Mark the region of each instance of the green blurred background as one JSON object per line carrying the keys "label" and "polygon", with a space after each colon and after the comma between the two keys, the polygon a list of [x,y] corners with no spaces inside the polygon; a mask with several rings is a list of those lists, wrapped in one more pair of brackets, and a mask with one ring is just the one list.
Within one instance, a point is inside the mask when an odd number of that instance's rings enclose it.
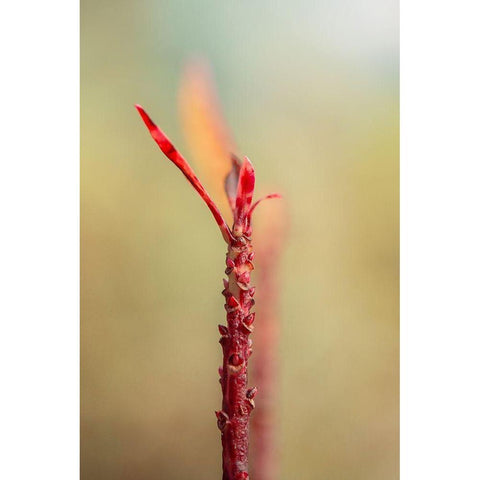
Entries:
{"label": "green blurred background", "polygon": [[242,153],[248,155],[256,167],[258,187],[276,185],[284,194],[290,226],[281,266],[280,433],[282,479],[387,480],[399,478],[398,426],[399,422],[399,285],[398,8],[396,0],[315,1],[187,0],[81,0],[81,467],[83,480],[221,479],[220,442],[213,411],[220,406],[220,389],[216,371],[221,359],[217,328],[225,316],[220,295],[225,246],[209,212],[179,172],[167,162],[149,136],[132,105],[141,103],[181,150],[189,156],[179,123],[177,93],[184,64],[198,54],[211,62],[224,112]]}

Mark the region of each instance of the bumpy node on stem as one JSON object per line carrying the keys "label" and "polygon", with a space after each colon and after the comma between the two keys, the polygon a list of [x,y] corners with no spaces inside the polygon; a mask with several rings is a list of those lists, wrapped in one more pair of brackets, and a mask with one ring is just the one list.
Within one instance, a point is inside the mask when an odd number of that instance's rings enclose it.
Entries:
{"label": "bumpy node on stem", "polygon": [[239,478],[248,479],[248,426],[250,414],[255,405],[253,399],[257,389],[247,388],[248,376],[248,359],[251,354],[251,347],[252,343],[249,336],[253,330],[254,314],[250,311],[253,306],[253,298],[254,290],[250,284],[250,275],[253,265],[249,258],[252,247],[249,238],[244,241],[236,241],[229,245],[226,263],[228,271],[228,281],[225,291],[225,305],[227,313],[227,332],[222,328],[222,335],[223,363],[220,381],[223,395],[222,410],[228,418],[228,424],[218,423],[222,439],[224,480],[233,480]]}

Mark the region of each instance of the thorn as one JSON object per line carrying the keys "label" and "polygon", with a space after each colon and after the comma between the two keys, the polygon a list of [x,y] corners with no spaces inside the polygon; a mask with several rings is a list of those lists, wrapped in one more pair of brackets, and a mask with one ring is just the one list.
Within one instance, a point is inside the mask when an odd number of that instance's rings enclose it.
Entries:
{"label": "thorn", "polygon": [[218,325],[218,327],[219,331],[222,336],[226,336],[228,333],[228,328],[226,326],[222,325]]}
{"label": "thorn", "polygon": [[235,262],[229,257],[227,257],[226,262],[227,267],[232,268],[236,267],[235,266]]}
{"label": "thorn", "polygon": [[256,395],[258,392],[258,391],[257,387],[253,387],[249,389],[248,389],[246,393],[246,397],[249,399],[253,399]]}
{"label": "thorn", "polygon": [[250,288],[249,292],[248,292],[251,297],[253,297],[255,293],[256,289],[256,287],[251,287],[253,288]]}
{"label": "thorn", "polygon": [[239,305],[239,303],[237,299],[232,295],[228,298],[227,302],[228,306],[233,307],[238,307]]}
{"label": "thorn", "polygon": [[249,326],[254,322],[255,318],[255,313],[250,313],[252,314],[247,315],[244,320],[244,323]]}
{"label": "thorn", "polygon": [[225,270],[225,274],[227,275],[231,275],[230,274],[233,270],[233,268],[231,267],[227,267]]}
{"label": "thorn", "polygon": [[248,256],[248,260],[253,261],[255,255],[253,251],[249,253]]}
{"label": "thorn", "polygon": [[241,327],[243,330],[243,332],[247,334],[247,335],[253,332],[254,328],[253,329],[253,325],[248,325],[244,322],[241,323]]}
{"label": "thorn", "polygon": [[229,423],[229,417],[227,413],[222,410],[223,411],[215,411],[215,414],[217,418],[217,425],[221,432],[222,431],[223,431],[228,423]]}

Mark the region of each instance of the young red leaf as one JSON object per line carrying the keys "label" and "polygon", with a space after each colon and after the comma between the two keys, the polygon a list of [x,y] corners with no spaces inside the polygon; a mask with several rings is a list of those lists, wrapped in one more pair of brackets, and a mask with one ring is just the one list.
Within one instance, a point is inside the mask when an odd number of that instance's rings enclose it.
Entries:
{"label": "young red leaf", "polygon": [[[181,121],[186,140],[192,154],[192,166],[197,167],[207,188],[223,213],[226,221],[230,223],[230,214],[226,207],[231,205],[230,199],[224,197],[224,181],[232,167],[231,152],[237,152],[232,133],[230,132],[224,117],[216,89],[212,73],[207,63],[197,58],[188,62],[184,71],[178,97]],[[236,187],[236,182],[233,195],[232,219],[235,201]],[[241,162],[237,161],[239,170]]]}
{"label": "young red leaf", "polygon": [[267,196],[262,197],[255,202],[250,209],[249,214],[249,216],[251,216],[256,207],[260,204],[259,203],[265,200],[270,199],[278,198],[282,198],[282,196],[281,195],[277,193],[272,193],[274,194],[265,195]]}
{"label": "young red leaf", "polygon": [[223,237],[228,244],[232,239],[232,235],[230,230],[222,216],[218,208],[209,195],[197,177],[188,163],[180,153],[176,149],[168,138],[154,122],[140,105],[135,106],[148,129],[151,135],[162,151],[182,172],[204,201],[212,213],[221,231]]}
{"label": "young red leaf", "polygon": [[247,217],[251,206],[255,182],[255,175],[253,167],[249,159],[246,156],[239,172],[239,179],[238,183],[234,216],[235,227],[240,235],[243,231],[243,228],[246,224]]}

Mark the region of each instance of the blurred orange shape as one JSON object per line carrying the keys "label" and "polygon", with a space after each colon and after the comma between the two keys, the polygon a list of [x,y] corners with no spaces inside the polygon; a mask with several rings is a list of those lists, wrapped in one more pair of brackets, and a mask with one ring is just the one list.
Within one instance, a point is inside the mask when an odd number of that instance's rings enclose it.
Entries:
{"label": "blurred orange shape", "polygon": [[206,63],[198,60],[189,62],[184,71],[179,94],[179,107],[182,126],[193,160],[213,197],[217,199],[220,208],[228,218],[229,223],[232,219],[231,212],[231,204],[226,197],[224,184],[228,174],[232,171],[232,163],[234,168],[239,166],[239,161],[233,154],[236,150],[235,143],[222,114],[212,75]]}

